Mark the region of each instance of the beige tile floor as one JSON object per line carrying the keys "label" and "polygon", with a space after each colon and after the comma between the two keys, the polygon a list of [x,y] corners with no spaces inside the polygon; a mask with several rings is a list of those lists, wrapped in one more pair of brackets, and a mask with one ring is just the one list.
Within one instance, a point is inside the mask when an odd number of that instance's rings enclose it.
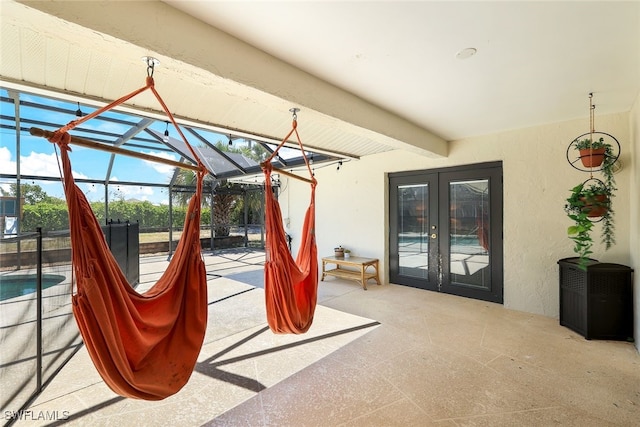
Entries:
{"label": "beige tile floor", "polygon": [[[366,292],[354,282],[331,278],[319,283],[319,308],[311,332],[300,337],[276,336],[265,330],[262,290],[245,284],[259,280],[263,253],[235,253],[218,256],[206,255],[210,279],[210,324],[198,367],[188,385],[176,395],[159,402],[143,402],[118,398],[103,385],[83,351],[76,355],[30,409],[35,410],[70,410],[68,425],[197,426],[597,426],[640,426],[640,356],[632,343],[586,339],[559,324],[556,319],[509,310],[499,305],[395,285],[369,286]],[[161,270],[162,262],[143,264],[144,280],[152,281]],[[15,425],[37,425],[23,420]]]}

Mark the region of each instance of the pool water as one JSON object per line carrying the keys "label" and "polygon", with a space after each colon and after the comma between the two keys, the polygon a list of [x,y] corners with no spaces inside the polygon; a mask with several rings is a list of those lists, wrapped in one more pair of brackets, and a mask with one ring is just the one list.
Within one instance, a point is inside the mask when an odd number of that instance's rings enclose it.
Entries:
{"label": "pool water", "polygon": [[[8,299],[33,293],[35,294],[37,287],[37,276],[34,274],[29,274],[25,275],[6,275],[0,276],[0,302]],[[65,280],[65,275],[42,274],[42,286],[43,290],[58,284]]]}

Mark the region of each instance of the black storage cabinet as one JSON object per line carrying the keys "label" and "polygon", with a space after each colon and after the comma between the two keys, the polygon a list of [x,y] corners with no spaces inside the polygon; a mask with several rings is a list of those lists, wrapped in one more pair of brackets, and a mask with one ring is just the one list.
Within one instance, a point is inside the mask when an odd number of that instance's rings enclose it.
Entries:
{"label": "black storage cabinet", "polygon": [[139,282],[139,223],[122,222],[117,222],[109,221],[108,225],[102,226],[102,230],[105,236],[105,240],[118,264],[122,271],[125,275],[129,284],[135,287]]}
{"label": "black storage cabinet", "polygon": [[595,260],[590,260],[585,271],[578,267],[578,258],[567,258],[559,261],[560,293],[560,324],[569,328],[589,339],[622,340],[633,340],[633,311],[632,268],[623,265],[610,263],[600,263]]}

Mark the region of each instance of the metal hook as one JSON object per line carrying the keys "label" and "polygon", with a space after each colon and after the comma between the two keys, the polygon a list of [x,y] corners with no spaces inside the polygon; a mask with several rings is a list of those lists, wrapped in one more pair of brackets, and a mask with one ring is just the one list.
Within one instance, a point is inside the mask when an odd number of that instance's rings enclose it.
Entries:
{"label": "metal hook", "polygon": [[299,108],[294,107],[289,110],[292,114],[293,118],[293,120],[297,120],[297,112],[301,111],[300,110],[300,108]]}
{"label": "metal hook", "polygon": [[153,57],[149,56],[145,56],[141,58],[147,65],[147,71],[148,77],[153,77],[153,74],[155,66],[159,65],[160,61]]}

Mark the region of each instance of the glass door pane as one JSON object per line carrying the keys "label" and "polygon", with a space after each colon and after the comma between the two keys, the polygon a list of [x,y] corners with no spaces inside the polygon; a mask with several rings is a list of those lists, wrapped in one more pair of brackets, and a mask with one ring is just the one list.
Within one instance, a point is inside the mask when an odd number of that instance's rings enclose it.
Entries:
{"label": "glass door pane", "polygon": [[429,263],[429,237],[428,208],[429,188],[428,184],[419,184],[415,185],[406,185],[398,186],[398,221],[397,234],[399,275],[426,279],[428,275]]}
{"label": "glass door pane", "polygon": [[389,235],[389,273],[391,282],[432,290],[437,290],[438,254],[437,223],[438,225],[437,198],[438,192],[437,175],[420,173],[416,175],[412,174],[401,174],[391,177],[389,182],[390,194],[390,202],[389,217],[390,222]]}
{"label": "glass door pane", "polygon": [[442,280],[440,290],[447,293],[494,302],[503,303],[502,250],[502,171],[501,164],[489,163],[467,168],[459,168],[439,174],[440,201],[440,230],[442,237],[440,241],[441,268]]}
{"label": "glass door pane", "polygon": [[490,231],[489,210],[489,180],[485,179],[449,182],[449,281],[459,286],[484,289],[490,289],[491,285],[489,242]]}

